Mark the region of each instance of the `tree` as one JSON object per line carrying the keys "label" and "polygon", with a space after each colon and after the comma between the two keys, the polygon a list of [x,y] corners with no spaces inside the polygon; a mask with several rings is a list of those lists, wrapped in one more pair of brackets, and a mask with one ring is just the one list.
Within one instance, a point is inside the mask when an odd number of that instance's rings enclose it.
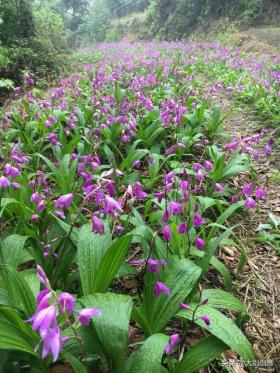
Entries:
{"label": "tree", "polygon": [[0,40],[4,45],[9,46],[14,40],[19,39],[27,39],[35,35],[35,29],[33,17],[32,13],[31,0],[2,0],[0,4],[0,15],[1,19],[0,30]]}
{"label": "tree", "polygon": [[63,11],[63,13],[66,18],[66,26],[68,27],[74,32],[78,30],[84,18],[87,13],[90,3],[89,0],[61,0],[60,3],[60,7]]}

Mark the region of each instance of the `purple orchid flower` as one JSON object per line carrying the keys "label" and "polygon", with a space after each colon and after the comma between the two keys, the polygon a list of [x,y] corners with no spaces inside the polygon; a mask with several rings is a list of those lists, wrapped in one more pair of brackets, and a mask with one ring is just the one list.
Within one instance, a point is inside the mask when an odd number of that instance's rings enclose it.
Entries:
{"label": "purple orchid flower", "polygon": [[101,219],[97,216],[93,215],[92,218],[92,232],[100,234],[104,234],[105,227],[104,224],[103,220]]}
{"label": "purple orchid flower", "polygon": [[73,200],[73,195],[71,192],[70,194],[64,195],[60,197],[56,200],[55,201],[55,209],[59,210],[62,209],[68,209],[71,204]]}
{"label": "purple orchid flower", "polygon": [[148,259],[147,264],[147,270],[152,272],[156,274],[160,273],[159,272],[159,267],[160,265],[164,266],[167,265],[167,261],[163,259]]}
{"label": "purple orchid flower", "polygon": [[73,313],[75,306],[75,301],[74,297],[70,294],[66,292],[62,293],[61,293],[57,299],[61,309],[64,313],[67,312]]}
{"label": "purple orchid flower", "polygon": [[161,293],[165,293],[167,295],[165,296],[170,296],[171,293],[170,290],[164,283],[157,281],[155,284],[154,295],[157,297],[159,297]]}
{"label": "purple orchid flower", "polygon": [[100,309],[94,308],[83,308],[85,309],[81,309],[78,313],[78,318],[80,322],[83,326],[88,326],[93,316],[97,316],[98,317],[102,315],[102,313]]}

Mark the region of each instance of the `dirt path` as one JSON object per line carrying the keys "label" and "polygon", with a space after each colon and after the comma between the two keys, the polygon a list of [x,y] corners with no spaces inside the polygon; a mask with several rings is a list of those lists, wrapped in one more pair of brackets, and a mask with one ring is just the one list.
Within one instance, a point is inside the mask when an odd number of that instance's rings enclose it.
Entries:
{"label": "dirt path", "polygon": [[[239,279],[235,281],[236,290],[246,306],[251,319],[246,325],[246,332],[248,337],[252,342],[259,360],[273,359],[274,363],[274,369],[257,368],[257,372],[280,372],[280,256],[270,244],[257,242],[259,224],[269,222],[269,216],[270,211],[280,221],[280,149],[274,148],[274,152],[269,156],[261,156],[259,160],[254,162],[253,166],[257,171],[257,179],[253,180],[249,175],[243,175],[235,181],[240,186],[250,183],[255,183],[266,188],[267,194],[267,200],[260,205],[255,211],[248,214],[241,223],[238,234],[242,244],[248,256],[248,264]],[[225,113],[233,108],[234,114],[226,121],[225,128],[230,135],[240,140],[245,137],[260,133],[261,128],[269,128],[268,124],[257,122],[257,118],[251,108],[222,95],[215,98],[216,102],[220,103]],[[268,129],[262,141],[258,144],[257,148],[262,149],[269,139],[274,139],[279,131],[278,127],[278,131],[274,129]],[[227,263],[236,273],[237,263],[237,258],[225,257]]]}

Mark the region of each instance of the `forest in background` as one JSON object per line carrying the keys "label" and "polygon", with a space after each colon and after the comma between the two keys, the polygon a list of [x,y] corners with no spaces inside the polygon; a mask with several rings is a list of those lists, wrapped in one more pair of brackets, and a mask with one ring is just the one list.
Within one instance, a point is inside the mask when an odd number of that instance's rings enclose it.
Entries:
{"label": "forest in background", "polygon": [[217,0],[199,0],[195,1],[185,0],[85,0],[78,1],[68,0],[1,0],[0,5],[0,86],[1,90],[7,91],[15,85],[21,85],[25,83],[32,83],[39,87],[45,87],[48,81],[59,75],[67,65],[72,52],[77,48],[95,42],[112,42],[120,40],[126,37],[125,32],[133,34],[133,39],[146,39],[167,40],[186,39],[197,29],[208,30],[210,23],[222,18],[228,22],[243,27],[257,24],[278,22],[279,18],[279,0],[231,0],[227,1]]}

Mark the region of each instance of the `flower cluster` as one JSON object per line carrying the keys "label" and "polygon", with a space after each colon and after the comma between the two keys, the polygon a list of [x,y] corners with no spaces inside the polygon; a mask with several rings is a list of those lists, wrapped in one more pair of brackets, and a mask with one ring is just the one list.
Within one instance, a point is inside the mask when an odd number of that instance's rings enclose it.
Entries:
{"label": "flower cluster", "polygon": [[[39,280],[46,288],[37,295],[37,306],[35,314],[26,321],[32,323],[32,331],[38,331],[40,335],[42,346],[42,358],[45,359],[50,354],[53,358],[53,363],[57,360],[60,352],[62,351],[63,345],[65,343],[71,338],[67,336],[62,337],[62,331],[58,324],[57,317],[63,314],[73,315],[75,308],[75,299],[71,294],[64,292],[57,296],[54,290],[51,289],[50,283],[45,273],[41,267],[37,265],[37,274]],[[74,324],[68,319],[70,325],[73,329],[79,323],[84,326],[88,326],[92,317],[97,316],[101,316],[101,310],[94,308],[85,308],[78,311],[78,316]]]}

